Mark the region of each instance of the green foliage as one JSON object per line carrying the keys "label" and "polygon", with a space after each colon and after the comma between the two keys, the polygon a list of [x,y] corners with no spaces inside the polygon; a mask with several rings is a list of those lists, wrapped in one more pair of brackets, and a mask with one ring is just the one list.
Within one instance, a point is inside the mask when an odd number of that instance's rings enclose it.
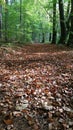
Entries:
{"label": "green foliage", "polygon": [[[39,35],[41,35],[41,40],[42,38],[42,34],[44,33],[46,37],[49,37],[48,34],[52,33],[53,25],[53,2],[56,2],[56,0],[22,0],[21,4],[20,4],[20,0],[8,0],[8,5],[5,4],[5,0],[0,0],[0,4],[2,4],[2,17],[3,15],[2,20],[2,26],[3,24],[2,31],[2,37],[4,40],[5,34],[5,12],[7,9],[7,21],[6,23],[7,27],[6,34],[8,38],[8,40],[9,42],[14,41],[14,42],[16,41],[21,42],[19,41],[28,42],[32,42],[34,40],[35,42],[37,38],[37,41],[42,41],[39,39]],[[57,32],[57,40],[59,39],[60,31],[59,15],[58,4],[58,0],[57,2],[57,13],[56,17],[58,18],[56,18],[57,22],[56,24]],[[64,0],[64,4],[66,5],[65,8],[65,15],[66,17],[67,5],[69,0]],[[20,14],[21,16],[21,23],[20,20]],[[21,13],[20,11],[20,7],[21,5]],[[49,43],[49,38],[47,40]]]}
{"label": "green foliage", "polygon": [[[37,1],[32,0],[30,1],[31,0],[26,1],[28,0],[24,0],[22,1],[21,10],[21,14],[22,20],[20,24],[20,1],[14,2],[11,4],[10,3],[3,8],[3,37],[5,33],[5,27],[4,29],[5,23],[5,10],[6,8],[8,13],[7,20],[7,36],[9,41],[15,40],[20,41],[24,41],[24,42],[28,41],[32,41],[32,33],[35,33],[36,31],[36,34],[42,32],[48,32],[49,25],[48,20],[46,16],[47,13],[46,12],[41,3],[41,0],[40,3]],[[46,2],[44,2],[44,7],[46,4]]]}

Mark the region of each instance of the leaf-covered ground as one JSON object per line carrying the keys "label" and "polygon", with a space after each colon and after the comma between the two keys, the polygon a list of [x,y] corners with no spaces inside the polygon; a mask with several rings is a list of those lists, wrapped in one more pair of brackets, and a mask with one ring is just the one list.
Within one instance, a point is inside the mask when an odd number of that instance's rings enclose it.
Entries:
{"label": "leaf-covered ground", "polygon": [[20,47],[12,48],[1,47],[0,50],[0,130],[73,130],[73,50],[62,46],[51,45],[32,44],[33,45],[28,45]]}

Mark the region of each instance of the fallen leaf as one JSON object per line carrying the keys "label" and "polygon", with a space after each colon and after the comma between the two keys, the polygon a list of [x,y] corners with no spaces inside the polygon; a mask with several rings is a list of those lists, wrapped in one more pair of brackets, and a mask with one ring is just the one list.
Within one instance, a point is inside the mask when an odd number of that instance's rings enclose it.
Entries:
{"label": "fallen leaf", "polygon": [[8,120],[4,120],[4,123],[7,125],[12,125],[13,124],[13,120],[11,119],[6,119]]}

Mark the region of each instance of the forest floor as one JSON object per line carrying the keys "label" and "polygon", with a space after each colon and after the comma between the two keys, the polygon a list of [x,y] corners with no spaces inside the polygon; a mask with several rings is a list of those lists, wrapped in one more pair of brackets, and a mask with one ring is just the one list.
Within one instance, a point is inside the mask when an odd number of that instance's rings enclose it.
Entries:
{"label": "forest floor", "polygon": [[68,48],[63,46],[50,45],[46,44],[34,44],[30,45],[25,46],[12,48],[8,47],[1,47],[0,50],[0,130],[73,130],[73,49]]}

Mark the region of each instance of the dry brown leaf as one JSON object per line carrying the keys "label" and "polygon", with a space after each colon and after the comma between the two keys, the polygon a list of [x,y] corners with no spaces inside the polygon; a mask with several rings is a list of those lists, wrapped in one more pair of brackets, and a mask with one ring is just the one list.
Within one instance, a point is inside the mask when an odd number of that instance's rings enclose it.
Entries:
{"label": "dry brown leaf", "polygon": [[13,124],[13,120],[11,119],[6,119],[8,120],[4,120],[4,122],[6,125],[10,125]]}

